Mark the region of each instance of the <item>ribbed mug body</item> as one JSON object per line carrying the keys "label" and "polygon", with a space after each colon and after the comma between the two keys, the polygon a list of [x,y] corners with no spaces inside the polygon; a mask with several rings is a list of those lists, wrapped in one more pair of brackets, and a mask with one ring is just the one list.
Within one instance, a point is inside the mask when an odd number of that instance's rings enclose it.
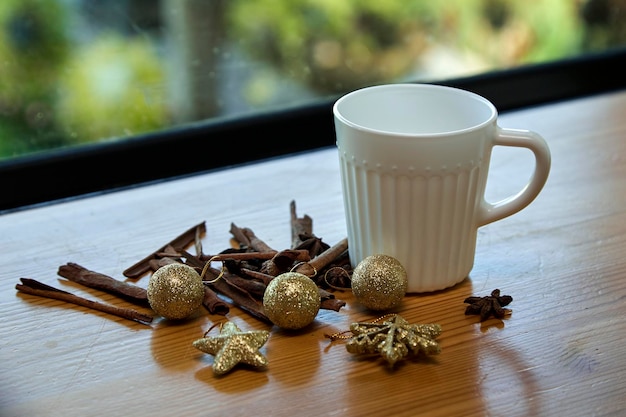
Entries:
{"label": "ribbed mug body", "polygon": [[[406,140],[403,144],[394,139],[384,140],[346,132],[338,142],[350,256],[354,267],[367,256],[380,253],[392,256],[399,260],[406,269],[409,280],[408,292],[434,291],[449,287],[463,280],[473,268],[477,229],[476,214],[485,187],[490,147],[485,145],[492,129],[488,128],[478,132],[464,134],[464,138],[425,138]],[[454,145],[458,140],[465,143]]]}

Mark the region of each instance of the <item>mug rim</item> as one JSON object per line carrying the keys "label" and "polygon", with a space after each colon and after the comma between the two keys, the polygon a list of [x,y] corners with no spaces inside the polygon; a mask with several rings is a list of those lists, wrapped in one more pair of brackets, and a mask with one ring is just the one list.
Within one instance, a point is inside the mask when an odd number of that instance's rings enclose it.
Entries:
{"label": "mug rim", "polygon": [[[454,87],[436,84],[416,83],[391,83],[364,87],[347,93],[335,101],[333,108],[333,113],[335,118],[351,128],[366,132],[398,137],[417,138],[436,137],[456,135],[479,130],[490,124],[494,123],[498,116],[497,110],[493,104],[489,100],[482,96],[473,92]],[[434,90],[445,91],[471,98],[480,102],[488,108],[490,112],[489,116],[479,123],[460,129],[454,129],[438,132],[429,132],[409,133],[390,130],[379,129],[368,127],[350,120],[343,115],[338,107],[344,102],[358,95],[375,90],[383,90],[385,89],[401,89]]]}

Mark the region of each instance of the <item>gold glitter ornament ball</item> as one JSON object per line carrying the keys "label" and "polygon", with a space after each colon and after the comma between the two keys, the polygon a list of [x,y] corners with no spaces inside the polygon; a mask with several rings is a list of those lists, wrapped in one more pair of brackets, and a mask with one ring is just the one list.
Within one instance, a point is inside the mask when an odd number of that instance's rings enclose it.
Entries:
{"label": "gold glitter ornament ball", "polygon": [[301,329],[313,322],[320,308],[321,299],[317,285],[308,277],[300,273],[292,272],[288,272],[280,275],[271,280],[265,291],[263,299],[264,311],[266,315],[273,323],[282,328],[289,329]]}
{"label": "gold glitter ornament ball", "polygon": [[162,267],[155,271],[150,278],[147,288],[147,295],[150,306],[158,314],[168,319],[183,319],[189,317],[202,303],[204,297],[205,291],[200,275],[190,266],[183,264],[174,263]]}
{"label": "gold glitter ornament ball", "polygon": [[362,260],[354,269],[351,281],[352,290],[358,302],[359,302],[369,309],[374,310],[387,310],[399,305],[406,293],[408,285],[406,270],[398,260],[388,255],[377,254],[369,256]]}

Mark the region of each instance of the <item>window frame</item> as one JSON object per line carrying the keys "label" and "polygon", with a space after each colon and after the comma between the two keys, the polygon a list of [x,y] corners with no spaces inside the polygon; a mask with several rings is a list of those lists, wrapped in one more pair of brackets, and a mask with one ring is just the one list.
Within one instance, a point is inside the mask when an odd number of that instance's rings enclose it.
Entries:
{"label": "window frame", "polygon": [[[263,160],[333,146],[335,141],[332,114],[332,105],[339,95],[320,99],[310,104],[246,116],[207,120],[116,141],[55,150],[0,162],[0,182],[4,187],[0,196],[0,214],[45,204],[152,183]],[[489,72],[475,76],[432,82],[473,91],[492,101],[501,113],[507,111],[626,88],[626,48],[617,48],[609,51],[541,64],[527,65],[512,69]]]}

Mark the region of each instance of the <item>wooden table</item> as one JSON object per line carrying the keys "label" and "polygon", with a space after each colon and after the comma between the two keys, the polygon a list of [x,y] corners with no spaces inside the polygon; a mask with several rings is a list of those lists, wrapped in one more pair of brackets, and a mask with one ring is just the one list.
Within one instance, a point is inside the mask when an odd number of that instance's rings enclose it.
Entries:
{"label": "wooden table", "polygon": [[[129,308],[133,305],[107,294],[62,280],[56,273],[59,266],[71,261],[121,280],[124,269],[195,224],[206,220],[205,252],[213,253],[230,246],[230,223],[249,228],[275,249],[290,247],[289,203],[295,200],[298,214],[313,217],[315,234],[332,245],[346,236],[336,152],[332,148],[118,192],[0,215],[1,342],[0,347],[0,416],[123,416],[226,415],[230,416],[289,415],[508,415],[624,415],[626,411],[626,159],[626,92],[618,92],[519,111],[501,116],[500,125],[532,129],[544,135],[553,152],[553,169],[542,194],[527,208],[514,216],[479,229],[475,266],[468,279],[448,291],[407,296],[398,311],[410,323],[440,323],[440,355],[406,359],[391,369],[382,358],[351,355],[341,341],[330,343],[325,334],[346,330],[353,321],[374,321],[380,314],[364,310],[347,290],[335,293],[348,304],[339,311],[321,310],[312,326],[293,332],[270,327],[235,307],[226,318],[244,330],[271,330],[271,337],[261,349],[270,363],[266,369],[239,366],[221,378],[212,374],[213,357],[194,348],[191,343],[224,317],[203,313],[177,325],[158,318],[148,326],[61,302],[15,292],[20,277],[29,277],[89,298]],[[531,158],[521,150],[495,150],[488,195],[495,198],[511,193],[526,179]],[[495,287],[514,297],[511,316],[480,322],[478,316],[466,316],[464,299],[471,295],[488,295]],[[136,282],[147,286],[148,275]]]}

